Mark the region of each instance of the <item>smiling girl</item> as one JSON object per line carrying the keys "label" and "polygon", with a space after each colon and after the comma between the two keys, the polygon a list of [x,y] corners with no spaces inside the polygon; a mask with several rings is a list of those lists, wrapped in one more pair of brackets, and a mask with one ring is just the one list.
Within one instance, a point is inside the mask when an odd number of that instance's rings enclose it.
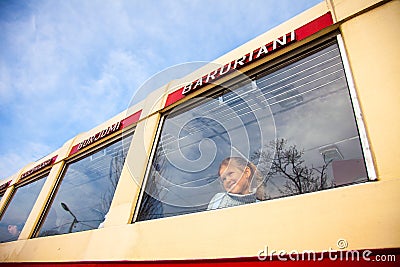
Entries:
{"label": "smiling girl", "polygon": [[257,187],[251,185],[255,183],[259,183],[261,178],[254,164],[240,157],[230,157],[223,160],[219,168],[219,177],[226,192],[216,194],[211,200],[208,206],[208,210],[235,206],[243,204],[252,203],[257,201],[256,191]]}

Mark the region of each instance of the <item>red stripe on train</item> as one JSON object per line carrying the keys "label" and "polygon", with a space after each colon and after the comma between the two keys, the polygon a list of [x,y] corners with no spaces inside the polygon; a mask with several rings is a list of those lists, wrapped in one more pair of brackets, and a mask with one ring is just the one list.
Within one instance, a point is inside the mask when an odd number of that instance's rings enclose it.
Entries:
{"label": "red stripe on train", "polygon": [[[118,122],[114,123],[113,125],[109,125],[109,126],[93,136],[88,138],[95,138],[95,141],[90,143],[91,144],[101,140],[103,138],[104,138],[110,134],[123,129],[137,122],[140,118],[142,111],[143,110],[140,110],[135,113]],[[79,143],[72,147],[72,148],[69,154],[69,156],[70,156],[78,152],[81,148],[82,145],[83,144]],[[97,138],[96,136],[110,128],[116,125],[118,124],[118,129],[116,129],[112,131],[108,134],[101,135],[101,138]]]}
{"label": "red stripe on train", "polygon": [[[296,41],[300,41],[314,34],[323,29],[324,29],[333,24],[332,14],[328,11],[327,13],[300,27],[294,30],[296,38],[295,42]],[[164,107],[166,107],[184,98],[185,96],[183,93],[184,87],[183,87],[169,94],[166,100]],[[246,65],[251,63],[264,57],[260,57],[257,59],[253,59],[249,62],[246,61]],[[217,78],[224,76],[230,73],[229,71],[222,75]],[[253,53],[256,54],[259,49],[254,50]],[[202,82],[203,86],[208,83],[203,83]],[[270,43],[265,46],[267,46],[272,43]],[[293,42],[294,40],[289,41]],[[244,66],[239,66],[242,67]],[[201,79],[203,78],[198,78]]]}
{"label": "red stripe on train", "polygon": [[[339,265],[344,267],[385,266],[399,266],[400,262],[400,248],[393,248],[389,249],[384,249],[358,250],[359,258],[350,256],[355,254],[355,250],[343,250],[329,256],[328,252],[320,253],[315,253],[315,258],[305,258],[305,260],[292,260],[289,256],[285,256],[286,260],[282,260],[281,256],[274,255],[271,260],[268,255],[268,258],[264,260],[259,260],[258,257],[250,257],[217,259],[167,260],[141,261],[94,261],[72,262],[35,262],[1,263],[1,265],[16,266],[22,267],[29,266],[77,266],[81,267],[114,266],[144,266],[148,267],[163,266],[195,266],[199,267],[206,266],[264,266],[322,266],[335,266]],[[301,254],[290,254],[295,259],[298,255],[301,259]],[[363,258],[363,253],[368,256]],[[343,254],[341,257],[339,253]]]}

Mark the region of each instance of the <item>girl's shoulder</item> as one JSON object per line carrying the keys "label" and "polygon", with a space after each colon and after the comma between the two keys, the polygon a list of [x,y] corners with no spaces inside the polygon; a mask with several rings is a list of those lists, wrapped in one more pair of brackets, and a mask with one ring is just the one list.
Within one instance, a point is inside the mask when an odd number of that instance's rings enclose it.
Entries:
{"label": "girl's shoulder", "polygon": [[207,210],[211,210],[216,209],[218,208],[222,200],[222,198],[227,194],[223,192],[221,192],[216,194],[215,194],[211,200],[210,200]]}

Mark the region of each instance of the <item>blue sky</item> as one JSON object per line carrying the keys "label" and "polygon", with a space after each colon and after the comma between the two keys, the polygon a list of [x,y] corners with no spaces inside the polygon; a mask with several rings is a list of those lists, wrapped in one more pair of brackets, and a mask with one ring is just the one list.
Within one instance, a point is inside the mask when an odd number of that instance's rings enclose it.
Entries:
{"label": "blue sky", "polygon": [[166,68],[182,63],[196,61],[211,61],[320,2],[320,0],[221,0],[217,1],[203,0],[136,1],[76,0],[59,1],[45,0],[0,0],[0,179],[10,176],[29,163],[37,160],[57,149],[74,136],[92,128],[126,109],[135,91],[150,77]]}

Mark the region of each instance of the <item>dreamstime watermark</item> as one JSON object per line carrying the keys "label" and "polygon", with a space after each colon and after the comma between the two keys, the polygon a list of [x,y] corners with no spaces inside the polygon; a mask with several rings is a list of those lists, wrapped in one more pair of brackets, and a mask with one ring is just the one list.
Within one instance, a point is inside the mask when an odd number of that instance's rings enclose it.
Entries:
{"label": "dreamstime watermark", "polygon": [[264,249],[258,251],[257,258],[261,261],[272,261],[276,260],[281,261],[321,261],[325,260],[336,261],[364,261],[368,262],[372,261],[377,262],[396,262],[396,255],[374,255],[371,250],[345,250],[348,246],[347,240],[342,238],[337,241],[336,245],[339,250],[330,247],[326,250],[324,250],[317,252],[313,250],[307,250],[299,251],[294,249],[290,251],[284,250],[275,250],[271,249],[267,246],[264,247]]}

